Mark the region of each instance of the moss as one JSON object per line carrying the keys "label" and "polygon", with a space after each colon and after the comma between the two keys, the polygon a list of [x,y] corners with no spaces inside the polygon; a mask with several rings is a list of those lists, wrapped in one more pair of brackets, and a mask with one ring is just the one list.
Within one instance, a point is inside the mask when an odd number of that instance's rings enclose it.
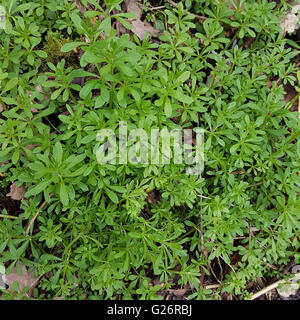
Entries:
{"label": "moss", "polygon": [[48,69],[47,62],[51,62],[56,65],[60,60],[64,58],[66,61],[66,67],[73,66],[77,65],[78,63],[77,53],[73,51],[67,52],[61,52],[61,47],[65,44],[73,41],[68,38],[63,38],[59,39],[54,36],[52,32],[49,32],[48,36],[47,36],[45,45],[44,45],[43,49],[47,54],[47,58],[43,59],[42,64],[42,68],[44,72]]}

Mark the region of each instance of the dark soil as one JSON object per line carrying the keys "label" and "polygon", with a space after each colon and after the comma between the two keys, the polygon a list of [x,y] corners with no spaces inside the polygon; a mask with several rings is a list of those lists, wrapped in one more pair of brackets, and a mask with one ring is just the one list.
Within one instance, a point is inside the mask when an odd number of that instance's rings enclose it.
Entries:
{"label": "dark soil", "polygon": [[12,199],[11,198],[6,196],[10,191],[10,187],[9,186],[5,187],[1,186],[1,176],[0,178],[0,212],[1,214],[4,209],[6,210],[8,215],[15,216],[22,212],[20,207],[21,201],[17,201]]}

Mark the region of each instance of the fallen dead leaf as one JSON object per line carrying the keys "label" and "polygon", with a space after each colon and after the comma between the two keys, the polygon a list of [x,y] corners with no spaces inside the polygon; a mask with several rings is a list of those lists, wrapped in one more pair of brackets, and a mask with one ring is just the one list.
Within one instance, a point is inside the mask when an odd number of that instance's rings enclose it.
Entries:
{"label": "fallen dead leaf", "polygon": [[180,296],[184,296],[187,292],[191,291],[191,287],[189,285],[185,285],[183,289],[168,289],[169,293],[171,293],[176,296],[178,297]]}
{"label": "fallen dead leaf", "polygon": [[4,283],[8,286],[8,290],[12,292],[12,287],[13,283],[17,281],[18,282],[20,291],[22,291],[25,287],[29,287],[29,289],[24,295],[24,296],[29,297],[33,297],[33,290],[38,283],[40,276],[36,278],[34,277],[33,273],[28,273],[27,270],[26,266],[21,262],[20,263],[22,273],[21,277],[17,272],[17,268],[15,267],[9,275],[4,275],[3,278]]}
{"label": "fallen dead leaf", "polygon": [[286,35],[286,33],[290,34],[294,32],[300,26],[296,23],[298,22],[298,18],[297,14],[300,10],[300,1],[297,1],[293,6],[292,8],[285,16],[281,21],[280,25],[282,29],[284,35]]}
{"label": "fallen dead leaf", "polygon": [[144,40],[143,39],[147,31],[153,37],[159,37],[161,33],[161,31],[151,26],[148,22],[144,21],[141,21],[142,13],[142,8],[139,4],[137,0],[125,0],[125,3],[127,12],[135,13],[137,18],[133,19],[129,19],[130,24],[131,22],[132,28],[132,32],[137,35],[140,40]]}
{"label": "fallen dead leaf", "polygon": [[148,23],[147,22],[143,22],[140,20],[135,20],[131,22],[132,26],[132,32],[134,32],[141,40],[144,39],[146,32],[150,32],[148,33],[153,37],[159,37],[159,36],[161,33],[162,32],[158,30],[153,27]]}
{"label": "fallen dead leaf", "polygon": [[296,273],[297,272],[299,272],[300,270],[300,265],[295,265],[292,269],[292,273],[295,273],[295,275],[295,276],[286,283],[285,283],[281,286],[277,288],[278,294],[282,297],[287,298],[292,295],[294,295],[296,294],[299,287],[300,273]]}
{"label": "fallen dead leaf", "polygon": [[24,197],[25,192],[26,194],[26,187],[24,184],[20,187],[17,187],[17,186],[15,181],[10,187],[10,192],[7,194],[5,195],[10,197],[14,200],[22,200]]}
{"label": "fallen dead leaf", "polygon": [[131,12],[136,14],[136,18],[139,19],[141,18],[142,14],[142,9],[141,7],[136,0],[126,0],[124,1],[127,9],[127,12]]}

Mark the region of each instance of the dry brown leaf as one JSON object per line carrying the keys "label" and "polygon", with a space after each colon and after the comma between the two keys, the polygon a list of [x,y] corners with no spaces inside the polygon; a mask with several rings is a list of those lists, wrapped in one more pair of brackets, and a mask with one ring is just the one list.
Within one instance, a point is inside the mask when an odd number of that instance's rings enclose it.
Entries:
{"label": "dry brown leaf", "polygon": [[160,33],[162,32],[158,30],[153,27],[147,22],[145,21],[146,22],[141,21],[142,12],[142,8],[138,3],[138,1],[134,0],[125,0],[125,3],[127,12],[135,13],[137,18],[133,19],[129,19],[130,22],[132,26],[132,32],[137,35],[140,40],[144,40],[143,39],[147,31],[153,37],[159,37]]}
{"label": "dry brown leaf", "polygon": [[280,287],[277,288],[278,294],[282,297],[287,298],[292,295],[295,295],[300,287],[299,284],[300,277],[300,273],[296,273],[300,271],[300,265],[295,265],[292,269],[292,273],[296,275],[286,283],[285,283]]}
{"label": "dry brown leaf", "polygon": [[297,14],[300,10],[300,1],[297,1],[293,6],[291,10],[285,16],[281,22],[280,25],[283,31],[284,36],[286,33],[290,34],[294,32],[295,30],[299,28],[299,25],[297,24],[298,20],[298,18]]}
{"label": "dry brown leaf", "polygon": [[288,2],[291,6],[291,8],[283,18],[280,23],[280,26],[283,32],[284,37],[286,34],[286,33],[290,34],[294,32],[295,30],[299,28],[299,25],[297,24],[298,20],[298,14],[300,11],[300,1],[288,1]]}
{"label": "dry brown leaf", "polygon": [[158,30],[153,27],[148,23],[147,22],[143,22],[140,20],[135,20],[131,22],[132,26],[132,32],[134,32],[142,41],[147,31],[153,37],[158,37],[161,33],[162,32]]}
{"label": "dry brown leaf", "polygon": [[75,2],[77,8],[80,12],[83,16],[85,12],[85,10],[82,5],[80,1],[81,0],[73,0],[73,2]]}
{"label": "dry brown leaf", "polygon": [[7,194],[5,195],[10,197],[14,200],[22,200],[24,197],[25,192],[26,194],[26,187],[24,184],[20,187],[17,187],[17,186],[15,181],[10,187],[10,192]]}
{"label": "dry brown leaf", "polygon": [[176,296],[184,296],[187,292],[191,291],[191,288],[188,286],[186,286],[182,289],[168,289],[169,292]]}
{"label": "dry brown leaf", "polygon": [[8,287],[8,290],[11,291],[13,283],[16,281],[18,282],[20,291],[22,291],[25,287],[29,287],[30,289],[23,295],[27,297],[32,297],[33,295],[33,290],[37,284],[40,278],[40,277],[35,278],[33,274],[34,273],[28,273],[27,270],[26,266],[21,262],[20,262],[22,273],[21,277],[17,272],[16,266],[9,275],[5,275],[4,274],[3,279],[5,283]]}
{"label": "dry brown leaf", "polygon": [[3,110],[3,108],[0,102],[0,114]]}
{"label": "dry brown leaf", "polygon": [[142,15],[142,9],[136,0],[125,0],[125,4],[127,9],[127,12],[131,12],[136,14],[136,19],[140,19]]}

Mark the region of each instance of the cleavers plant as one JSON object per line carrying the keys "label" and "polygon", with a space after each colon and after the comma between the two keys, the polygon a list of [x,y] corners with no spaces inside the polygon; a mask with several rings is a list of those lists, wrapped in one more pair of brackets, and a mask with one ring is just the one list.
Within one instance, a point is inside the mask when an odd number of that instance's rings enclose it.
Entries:
{"label": "cleavers plant", "polygon": [[[160,290],[190,285],[189,299],[218,299],[220,292],[228,292],[248,299],[247,283],[263,276],[280,275],[282,267],[292,258],[299,262],[300,202],[299,197],[300,135],[298,115],[284,99],[286,83],[299,89],[299,70],[297,66],[298,44],[282,37],[280,18],[287,8],[283,2],[278,6],[265,0],[233,1],[179,1],[177,8],[165,3],[164,17],[167,28],[158,40],[152,41],[148,33],[142,41],[130,32],[130,19],[135,15],[122,12],[122,0],[81,1],[85,13],[80,12],[74,1],[43,0],[6,0],[1,3],[7,10],[6,28],[0,31],[0,167],[2,188],[12,183],[26,186],[27,191],[22,201],[20,214],[2,211],[0,221],[0,261],[9,273],[22,262],[31,271],[41,278],[33,293],[36,299],[50,299],[60,296],[69,299],[158,299]],[[166,165],[98,164],[95,153],[97,131],[105,127],[118,131],[119,121],[127,121],[129,128],[142,128],[148,132],[154,128],[180,129],[198,127],[205,129],[205,167],[201,177],[185,175],[183,165],[170,164]],[[49,61],[46,48],[49,37],[63,42],[53,60]],[[203,274],[221,285],[214,295],[200,282]],[[117,23],[124,27],[120,36],[114,27]],[[13,298],[12,294],[4,290],[4,297]],[[36,215],[27,235],[26,228]],[[155,277],[161,284],[151,285]]]}

